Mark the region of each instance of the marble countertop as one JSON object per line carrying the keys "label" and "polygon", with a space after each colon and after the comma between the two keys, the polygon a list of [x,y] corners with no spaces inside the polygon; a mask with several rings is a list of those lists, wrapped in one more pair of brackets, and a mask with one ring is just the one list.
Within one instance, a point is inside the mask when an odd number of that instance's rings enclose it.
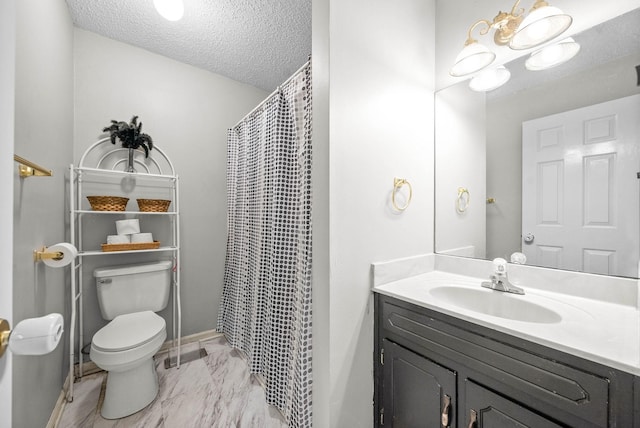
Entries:
{"label": "marble countertop", "polygon": [[[373,291],[493,329],[630,373],[640,376],[640,313],[637,306],[613,303],[567,294],[563,294],[525,286],[525,295],[521,296],[490,290],[479,286],[485,279],[434,270],[373,287]],[[443,286],[466,287],[472,292],[501,293],[498,298],[521,299],[541,306],[561,315],[561,319],[543,323],[522,321],[493,316],[474,310],[464,308],[437,297],[435,289]]]}

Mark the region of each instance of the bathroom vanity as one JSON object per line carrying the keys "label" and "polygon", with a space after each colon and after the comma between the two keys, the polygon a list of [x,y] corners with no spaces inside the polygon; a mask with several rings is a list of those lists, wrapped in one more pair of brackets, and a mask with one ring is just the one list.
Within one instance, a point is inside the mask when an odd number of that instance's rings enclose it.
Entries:
{"label": "bathroom vanity", "polygon": [[[596,307],[567,295],[568,302],[555,302],[542,292],[531,290],[523,296],[507,296],[497,291],[476,289],[471,278],[467,284],[459,276],[433,272],[374,288],[375,293],[375,426],[407,427],[640,427],[640,380],[638,372],[637,310],[621,308],[619,331],[608,331],[610,326],[593,327],[599,324]],[[478,306],[478,315],[464,307],[469,304]],[[583,305],[587,308],[584,312],[575,303]],[[583,358],[594,351],[594,358]],[[628,328],[628,321],[637,323]],[[466,301],[461,292],[470,296]]]}

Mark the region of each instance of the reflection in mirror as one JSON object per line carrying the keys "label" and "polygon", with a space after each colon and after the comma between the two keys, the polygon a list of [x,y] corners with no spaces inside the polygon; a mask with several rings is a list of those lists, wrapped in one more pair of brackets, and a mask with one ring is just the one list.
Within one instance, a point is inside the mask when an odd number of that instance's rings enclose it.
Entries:
{"label": "reflection in mirror", "polygon": [[[490,259],[500,256],[508,260],[514,252],[526,255],[526,264],[617,276],[639,277],[640,247],[640,176],[640,87],[637,67],[640,63],[640,8],[572,36],[581,47],[577,56],[568,62],[545,71],[530,71],[525,68],[526,57],[519,58],[506,65],[512,74],[511,80],[503,86],[487,93],[470,91],[468,80],[436,92],[436,249],[438,253]],[[464,211],[457,210],[460,187],[467,190],[468,206]]]}

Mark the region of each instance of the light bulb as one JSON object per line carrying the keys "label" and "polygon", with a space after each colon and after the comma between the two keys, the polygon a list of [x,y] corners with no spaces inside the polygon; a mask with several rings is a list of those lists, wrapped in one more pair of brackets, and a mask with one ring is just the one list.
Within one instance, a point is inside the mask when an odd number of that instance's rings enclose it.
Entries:
{"label": "light bulb", "polygon": [[182,0],[154,0],[154,5],[159,14],[169,21],[178,21],[183,17],[184,13],[184,5]]}

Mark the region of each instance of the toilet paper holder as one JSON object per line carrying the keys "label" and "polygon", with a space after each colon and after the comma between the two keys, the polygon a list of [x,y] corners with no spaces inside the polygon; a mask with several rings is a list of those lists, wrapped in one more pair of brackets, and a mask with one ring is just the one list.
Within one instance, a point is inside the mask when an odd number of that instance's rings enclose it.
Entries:
{"label": "toilet paper holder", "polygon": [[63,242],[47,247],[42,247],[41,249],[33,251],[34,262],[42,261],[47,265],[55,268],[65,266],[71,263],[78,253],[77,248],[69,243]]}
{"label": "toilet paper holder", "polygon": [[48,252],[47,247],[43,246],[40,250],[34,250],[33,254],[35,263],[44,260],[56,260],[58,261],[64,259],[64,254],[61,252]]}

